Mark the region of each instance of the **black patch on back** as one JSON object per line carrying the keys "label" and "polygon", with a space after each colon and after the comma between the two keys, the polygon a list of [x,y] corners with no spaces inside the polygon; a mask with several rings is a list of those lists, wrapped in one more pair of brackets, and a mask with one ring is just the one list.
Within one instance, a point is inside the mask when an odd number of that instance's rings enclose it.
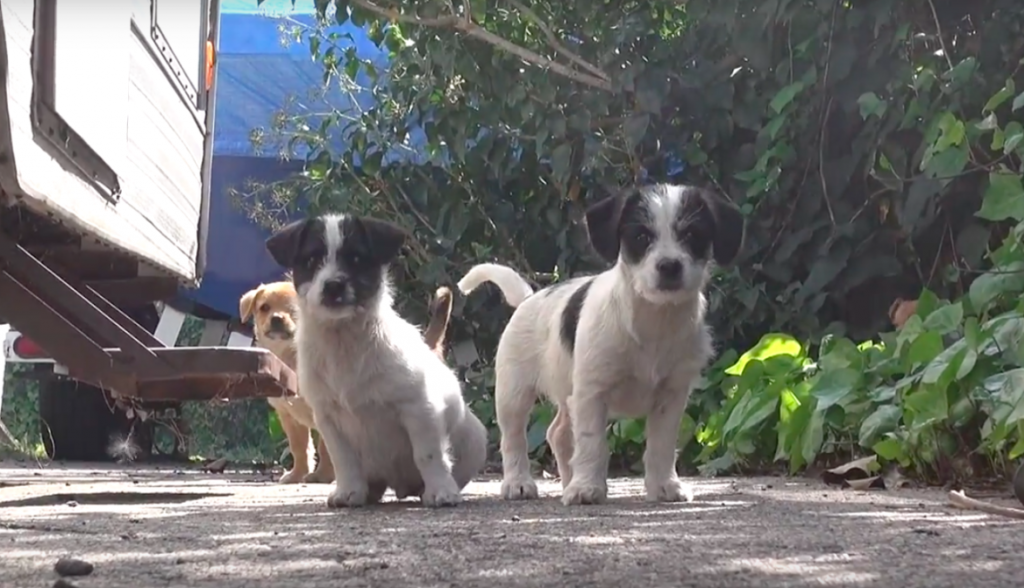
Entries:
{"label": "black patch on back", "polygon": [[565,305],[562,311],[560,330],[560,337],[563,343],[571,354],[574,352],[575,342],[576,335],[581,312],[590,288],[594,281],[593,277],[586,279],[570,296]]}

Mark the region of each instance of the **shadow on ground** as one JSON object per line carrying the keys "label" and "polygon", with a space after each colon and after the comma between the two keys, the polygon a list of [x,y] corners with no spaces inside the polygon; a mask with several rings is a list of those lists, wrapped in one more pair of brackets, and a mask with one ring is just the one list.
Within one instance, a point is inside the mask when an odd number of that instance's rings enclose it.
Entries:
{"label": "shadow on ground", "polygon": [[427,510],[412,501],[356,510],[331,511],[324,505],[329,486],[280,486],[240,476],[154,475],[147,479],[117,480],[124,472],[91,484],[63,480],[0,488],[0,586],[52,586],[54,561],[65,554],[95,563],[93,575],[75,581],[82,587],[218,586],[280,586],[291,581],[305,587],[338,586],[515,588],[530,586],[775,587],[804,585],[1005,588],[1017,585],[1024,546],[1024,525],[944,506],[941,493],[916,491],[869,494],[829,489],[809,481],[770,479],[697,482],[698,501],[688,504],[650,505],[641,501],[638,480],[616,480],[609,505],[566,508],[557,501],[558,485],[546,483],[542,500],[510,503],[497,499],[497,482],[474,483],[467,490],[467,501],[455,509]]}

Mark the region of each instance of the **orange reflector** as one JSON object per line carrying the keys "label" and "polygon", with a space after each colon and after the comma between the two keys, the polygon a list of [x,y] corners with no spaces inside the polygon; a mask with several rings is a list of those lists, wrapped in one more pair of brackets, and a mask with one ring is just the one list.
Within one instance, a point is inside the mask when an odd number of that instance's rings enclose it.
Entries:
{"label": "orange reflector", "polygon": [[215,51],[213,42],[209,39],[206,43],[205,62],[205,87],[206,91],[210,90],[212,86],[215,60]]}

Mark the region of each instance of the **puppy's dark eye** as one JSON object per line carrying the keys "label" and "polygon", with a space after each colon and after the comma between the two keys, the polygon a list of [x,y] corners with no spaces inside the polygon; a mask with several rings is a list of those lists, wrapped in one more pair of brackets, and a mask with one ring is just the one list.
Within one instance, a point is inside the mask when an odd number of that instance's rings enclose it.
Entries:
{"label": "puppy's dark eye", "polygon": [[645,247],[651,244],[653,240],[653,234],[647,228],[641,228],[636,230],[634,234],[634,239],[636,243]]}
{"label": "puppy's dark eye", "polygon": [[270,311],[270,305],[266,303],[263,303],[259,308],[259,312],[264,313],[266,313]]}

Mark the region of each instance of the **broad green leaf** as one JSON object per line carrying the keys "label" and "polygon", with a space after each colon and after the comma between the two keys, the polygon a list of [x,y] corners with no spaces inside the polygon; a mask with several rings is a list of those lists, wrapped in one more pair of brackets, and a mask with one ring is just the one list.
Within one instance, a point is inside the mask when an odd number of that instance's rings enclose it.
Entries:
{"label": "broad green leaf", "polygon": [[865,419],[861,425],[859,433],[859,445],[866,449],[870,449],[885,435],[895,430],[899,424],[902,417],[902,408],[893,404],[882,404],[872,414]]}
{"label": "broad green leaf", "polygon": [[862,376],[860,372],[851,368],[838,369],[825,371],[818,375],[816,381],[812,386],[812,393],[817,399],[818,410],[823,411],[834,405],[842,405],[851,400],[854,393],[862,381]]}
{"label": "broad green leaf", "polygon": [[915,338],[909,347],[906,359],[908,367],[912,369],[930,362],[938,356],[944,349],[941,334],[934,332],[926,331]]}
{"label": "broad green leaf", "polygon": [[821,448],[824,438],[824,423],[825,415],[824,411],[814,409],[813,408],[806,426],[801,433],[799,447],[801,456],[805,464],[813,464]]}
{"label": "broad green leaf", "polygon": [[780,114],[786,106],[788,106],[794,99],[804,88],[804,82],[798,81],[782,88],[772,99],[769,106],[773,110],[775,114]]}
{"label": "broad green leaf", "polygon": [[1012,103],[1012,111],[1015,112],[1020,109],[1024,107],[1024,92],[1019,93],[1014,99]]}
{"label": "broad green leaf", "polygon": [[945,420],[949,414],[948,398],[944,387],[934,384],[922,384],[918,389],[904,397],[904,411],[913,414],[912,429],[919,429],[934,422]]}
{"label": "broad green leaf", "polygon": [[883,101],[873,92],[868,92],[861,95],[857,101],[862,119],[866,120],[872,116],[883,117],[887,109],[887,103]]}
{"label": "broad green leaf", "polygon": [[957,144],[945,148],[933,155],[927,163],[923,162],[922,169],[926,177],[934,179],[950,179],[958,177],[964,170],[969,160],[969,154],[968,147],[963,144]]}
{"label": "broad green leaf", "polygon": [[1020,175],[1003,171],[990,173],[988,185],[985,191],[981,207],[975,216],[992,221],[1000,221],[1008,219],[1019,221],[1024,220],[1024,186]]}
{"label": "broad green leaf", "polygon": [[983,382],[984,389],[991,394],[996,408],[991,415],[998,425],[1010,427],[1015,426],[1024,418],[1024,368],[1019,368],[991,376]]}
{"label": "broad green leaf", "polygon": [[1013,79],[1009,78],[1003,88],[991,97],[985,105],[982,110],[983,113],[988,113],[993,111],[1014,95],[1015,87]]}
{"label": "broad green leaf", "polygon": [[1024,262],[1016,262],[994,272],[985,273],[979,276],[971,283],[969,290],[969,296],[971,304],[975,311],[979,313],[985,312],[992,301],[1005,294],[1019,294],[1024,291]]}
{"label": "broad green leaf", "polygon": [[957,302],[940,308],[928,314],[924,320],[924,329],[931,331],[935,331],[942,335],[955,331],[960,328],[964,315],[963,307],[961,303]]}
{"label": "broad green leaf", "polygon": [[968,350],[965,345],[961,344],[952,346],[941,353],[926,366],[923,372],[921,380],[923,384],[931,384],[940,383],[944,387],[948,386],[955,378],[967,354]]}
{"label": "broad green leaf", "polygon": [[780,355],[789,355],[795,357],[801,357],[803,353],[802,345],[792,336],[782,333],[768,333],[762,337],[756,345],[746,352],[731,366],[724,371],[728,375],[739,375],[743,374],[748,363],[753,360],[761,360]]}
{"label": "broad green leaf", "polygon": [[888,437],[874,444],[871,449],[877,456],[887,461],[896,461],[903,462],[906,458],[906,453],[901,441],[893,437]]}

